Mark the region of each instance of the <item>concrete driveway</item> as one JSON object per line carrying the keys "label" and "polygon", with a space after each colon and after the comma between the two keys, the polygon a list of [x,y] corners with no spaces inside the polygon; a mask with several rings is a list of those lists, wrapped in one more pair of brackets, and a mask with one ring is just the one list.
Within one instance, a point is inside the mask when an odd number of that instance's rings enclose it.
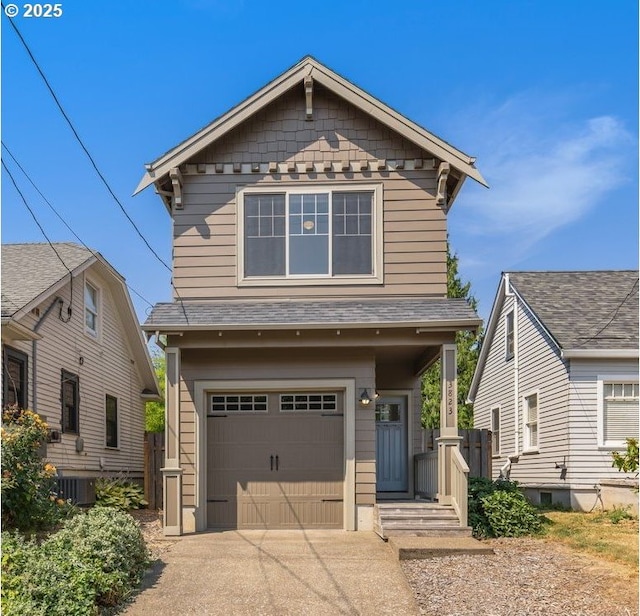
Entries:
{"label": "concrete driveway", "polygon": [[147,576],[143,589],[123,612],[129,616],[153,616],[190,614],[261,615],[313,614],[332,615],[418,615],[418,610],[412,592],[391,549],[375,533],[336,531],[228,531],[183,537],[162,556],[162,561]]}

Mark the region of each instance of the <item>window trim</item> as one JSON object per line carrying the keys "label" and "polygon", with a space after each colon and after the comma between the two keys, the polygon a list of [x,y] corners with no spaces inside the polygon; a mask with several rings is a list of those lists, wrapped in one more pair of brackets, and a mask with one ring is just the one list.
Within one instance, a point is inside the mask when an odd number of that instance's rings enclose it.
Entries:
{"label": "window trim", "polygon": [[[383,284],[384,280],[383,269],[383,183],[377,183],[337,182],[299,185],[289,183],[270,186],[255,185],[238,187],[236,191],[237,216],[236,259],[236,278],[238,287],[263,286],[310,286],[374,284]],[[361,275],[297,275],[248,277],[244,277],[244,194],[311,194],[320,192],[373,192],[372,227],[372,258],[373,274]]]}
{"label": "window trim", "polygon": [[[61,410],[61,419],[60,423],[62,432],[66,434],[80,435],[80,429],[79,423],[80,415],[80,399],[79,376],[64,369],[61,369],[61,392],[60,396]],[[64,383],[68,381],[75,382],[75,418],[76,428],[74,431],[66,428],[64,418],[64,406],[65,402],[64,395]]]}
{"label": "window trim", "polygon": [[604,441],[604,384],[622,384],[629,383],[638,385],[640,381],[639,377],[628,374],[624,375],[610,374],[606,375],[596,375],[597,401],[597,405],[596,409],[597,415],[597,443],[598,449],[607,450],[615,450],[627,448],[625,441]]}
{"label": "window trim", "polygon": [[29,408],[29,356],[25,353],[9,346],[3,344],[3,367],[2,371],[3,375],[3,406],[7,406],[6,400],[9,389],[8,362],[10,358],[23,363],[23,378],[20,384],[24,399],[21,405],[18,401],[18,406],[23,409]]}
{"label": "window trim", "polygon": [[[501,406],[497,405],[490,408],[490,422],[492,434],[492,457],[499,457],[501,454],[501,432],[500,428],[501,420]],[[498,417],[498,428],[496,431],[494,424],[494,411],[497,411]],[[494,436],[497,431],[497,449],[493,447]]]}
{"label": "window trim", "polygon": [[[83,300],[84,310],[83,314],[84,320],[84,330],[86,335],[96,340],[100,339],[101,325],[101,320],[102,308],[101,304],[102,294],[100,287],[88,277],[85,277],[83,289]],[[86,301],[86,295],[87,287],[89,287],[95,291],[96,305],[96,312],[89,308]],[[92,330],[87,324],[86,319],[87,312],[91,312],[95,317],[96,329]]]}
{"label": "window trim", "polygon": [[[540,397],[539,388],[525,393],[522,397],[522,414],[523,436],[523,453],[534,453],[539,452],[540,448]],[[535,445],[531,445],[527,418],[528,412],[528,408],[527,399],[535,395],[536,396],[537,408],[537,416],[536,420],[537,432],[537,442]]]}
{"label": "window trim", "polygon": [[[515,354],[515,310],[513,308],[505,314],[505,327],[504,340],[505,360],[509,360],[513,358]],[[511,328],[508,327],[510,323]]]}
{"label": "window trim", "polygon": [[[118,407],[118,397],[109,394],[105,394],[105,448],[116,450],[120,448],[120,434],[119,430],[120,426]],[[109,433],[108,426],[109,422],[108,413],[108,404],[109,400],[113,400],[115,403],[115,429],[116,445],[110,445],[108,441],[109,437]]]}

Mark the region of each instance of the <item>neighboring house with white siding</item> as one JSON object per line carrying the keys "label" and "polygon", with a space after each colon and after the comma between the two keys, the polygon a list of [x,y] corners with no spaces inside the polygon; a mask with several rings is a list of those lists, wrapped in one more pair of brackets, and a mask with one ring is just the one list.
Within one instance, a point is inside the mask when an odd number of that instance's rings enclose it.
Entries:
{"label": "neighboring house with white siding", "polygon": [[214,528],[331,528],[372,530],[379,500],[415,497],[414,462],[422,451],[420,374],[442,356],[446,401],[440,444],[442,474],[433,459],[430,487],[458,512],[460,525],[466,520],[466,489],[462,485],[456,414],[456,331],[477,328],[481,321],[465,300],[447,298],[447,214],[467,177],[485,184],[471,158],[308,56],[252,95],[147,166],[138,190],[153,186],[173,220],[173,303],[156,304],[143,329],[167,344],[166,460],[164,465],[165,533],[177,534]]}
{"label": "neighboring house with white siding", "polygon": [[474,427],[493,430],[494,476],[502,470],[524,487],[525,492],[534,503],[559,503],[578,509],[591,509],[596,502],[598,491],[627,476],[612,467],[611,451],[625,449],[625,438],[638,436],[638,272],[634,271],[504,272],[493,306],[469,395],[474,407]]}
{"label": "neighboring house with white siding", "polygon": [[67,496],[90,501],[92,480],[97,477],[122,473],[134,479],[143,477],[144,401],[158,398],[159,390],[148,352],[124,280],[99,254],[72,243],[37,244],[37,243],[2,245],[2,302],[3,408],[13,404],[34,410],[48,422],[51,440],[46,444],[46,458],[56,466]]}

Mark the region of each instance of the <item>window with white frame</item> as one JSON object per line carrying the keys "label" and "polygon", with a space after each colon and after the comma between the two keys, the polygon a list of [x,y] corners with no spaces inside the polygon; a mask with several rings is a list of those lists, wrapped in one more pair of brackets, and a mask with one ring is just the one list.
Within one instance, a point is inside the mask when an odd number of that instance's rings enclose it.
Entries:
{"label": "window with white frame", "polygon": [[505,357],[507,360],[512,358],[514,355],[514,314],[513,310],[506,314],[505,319]]}
{"label": "window with white frame", "polygon": [[601,446],[610,447],[624,447],[627,438],[639,438],[639,419],[640,407],[638,382],[628,381],[621,379],[599,379],[598,383],[599,395],[599,438]]}
{"label": "window with white frame", "polygon": [[99,315],[98,308],[98,289],[91,284],[85,281],[84,297],[85,313],[85,331],[93,336],[98,336],[98,319]]}
{"label": "window with white frame", "polygon": [[524,403],[523,407],[524,417],[524,427],[525,449],[533,450],[538,449],[539,444],[538,415],[538,393],[534,393],[524,397]]}
{"label": "window with white frame", "polygon": [[495,407],[491,409],[491,420],[492,442],[492,455],[500,455],[500,407]]}
{"label": "window with white frame", "polygon": [[241,279],[248,282],[252,279],[301,280],[319,280],[323,284],[334,279],[364,279],[370,281],[377,276],[376,251],[376,211],[381,205],[381,189],[375,186],[359,187],[353,189],[319,186],[306,189],[293,188],[269,192],[247,189],[240,192],[243,232],[241,251]]}

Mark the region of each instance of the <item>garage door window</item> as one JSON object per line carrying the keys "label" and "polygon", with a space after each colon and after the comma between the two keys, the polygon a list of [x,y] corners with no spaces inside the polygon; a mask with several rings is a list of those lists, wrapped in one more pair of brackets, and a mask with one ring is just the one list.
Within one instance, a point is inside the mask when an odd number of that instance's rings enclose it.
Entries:
{"label": "garage door window", "polygon": [[240,412],[267,412],[267,394],[213,394],[210,399],[210,413]]}
{"label": "garage door window", "polygon": [[337,395],[334,393],[329,394],[325,393],[307,393],[297,394],[280,394],[280,412],[305,411],[333,411],[337,410]]}

